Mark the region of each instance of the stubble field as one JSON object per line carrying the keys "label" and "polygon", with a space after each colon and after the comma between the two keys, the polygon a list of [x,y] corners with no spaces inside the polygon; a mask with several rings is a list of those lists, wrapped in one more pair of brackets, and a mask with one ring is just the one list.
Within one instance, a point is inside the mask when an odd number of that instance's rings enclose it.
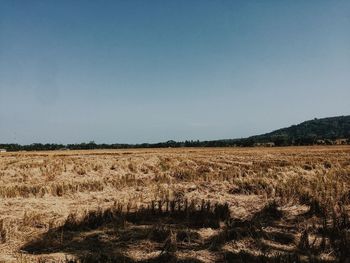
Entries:
{"label": "stubble field", "polygon": [[350,146],[332,146],[326,147],[251,148],[197,148],[96,151],[69,151],[6,153],[0,154],[0,262],[349,262],[350,252],[350,224],[349,220],[350,182]]}

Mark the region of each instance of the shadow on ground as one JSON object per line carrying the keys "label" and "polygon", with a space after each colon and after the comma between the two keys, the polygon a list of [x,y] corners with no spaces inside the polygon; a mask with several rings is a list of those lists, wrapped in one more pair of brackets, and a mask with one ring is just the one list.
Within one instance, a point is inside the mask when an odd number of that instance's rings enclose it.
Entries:
{"label": "shadow on ground", "polygon": [[[22,247],[22,251],[32,254],[40,255],[60,252],[69,254],[74,256],[74,260],[65,260],[69,262],[203,262],[195,257],[207,253],[213,256],[212,260],[220,262],[323,262],[316,258],[320,250],[309,247],[300,248],[300,241],[296,239],[296,230],[293,226],[289,227],[280,225],[283,215],[274,202],[269,204],[256,214],[249,220],[240,220],[231,218],[228,205],[212,205],[208,202],[203,202],[198,205],[185,201],[173,202],[153,202],[146,208],[142,207],[134,211],[124,211],[123,207],[116,205],[109,209],[88,212],[81,219],[72,213],[62,226],[50,230],[38,238],[28,243]],[[254,247],[252,251],[229,252],[223,248],[227,243],[250,239]],[[199,232],[204,228],[214,229],[214,234],[209,237],[203,237]],[[254,253],[254,249],[260,253]]]}

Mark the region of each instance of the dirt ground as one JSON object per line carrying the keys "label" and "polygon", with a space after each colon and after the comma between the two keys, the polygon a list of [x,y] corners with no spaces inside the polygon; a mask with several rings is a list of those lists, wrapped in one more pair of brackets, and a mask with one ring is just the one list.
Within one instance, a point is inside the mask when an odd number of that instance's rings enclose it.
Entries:
{"label": "dirt ground", "polygon": [[199,148],[69,151],[0,153],[0,262],[255,262],[350,262],[350,234],[349,211],[350,189],[350,146],[261,148]]}

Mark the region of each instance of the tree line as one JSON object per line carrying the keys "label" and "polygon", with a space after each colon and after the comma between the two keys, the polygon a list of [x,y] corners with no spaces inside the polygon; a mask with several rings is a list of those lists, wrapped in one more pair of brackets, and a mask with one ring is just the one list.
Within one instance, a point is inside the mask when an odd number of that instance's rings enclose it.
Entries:
{"label": "tree line", "polygon": [[[290,138],[287,136],[276,136],[267,138],[253,137],[238,139],[218,140],[210,141],[188,140],[179,142],[171,140],[171,141],[156,143],[128,144],[98,144],[94,142],[74,144],[49,144],[35,143],[27,145],[13,144],[0,144],[0,149],[5,149],[8,151],[40,151],[63,150],[82,150],[105,149],[126,149],[149,148],[169,148],[192,147],[242,147],[265,146],[303,146],[321,144],[329,145],[336,144],[336,140],[326,139],[323,140],[313,136],[301,138]],[[343,140],[342,144],[350,144],[350,137],[344,142]]]}

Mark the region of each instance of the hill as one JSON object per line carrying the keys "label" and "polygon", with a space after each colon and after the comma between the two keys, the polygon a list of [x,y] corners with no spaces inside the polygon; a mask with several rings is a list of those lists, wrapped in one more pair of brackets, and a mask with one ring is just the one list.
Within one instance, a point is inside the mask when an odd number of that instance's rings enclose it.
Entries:
{"label": "hill", "polygon": [[246,139],[250,142],[259,143],[263,143],[272,142],[278,145],[308,145],[317,143],[322,143],[329,144],[334,143],[337,139],[350,138],[350,115],[344,116],[331,117],[319,119],[315,118],[315,119],[303,122],[297,125],[293,125],[289,127],[276,130],[269,133],[264,134],[250,137]]}

